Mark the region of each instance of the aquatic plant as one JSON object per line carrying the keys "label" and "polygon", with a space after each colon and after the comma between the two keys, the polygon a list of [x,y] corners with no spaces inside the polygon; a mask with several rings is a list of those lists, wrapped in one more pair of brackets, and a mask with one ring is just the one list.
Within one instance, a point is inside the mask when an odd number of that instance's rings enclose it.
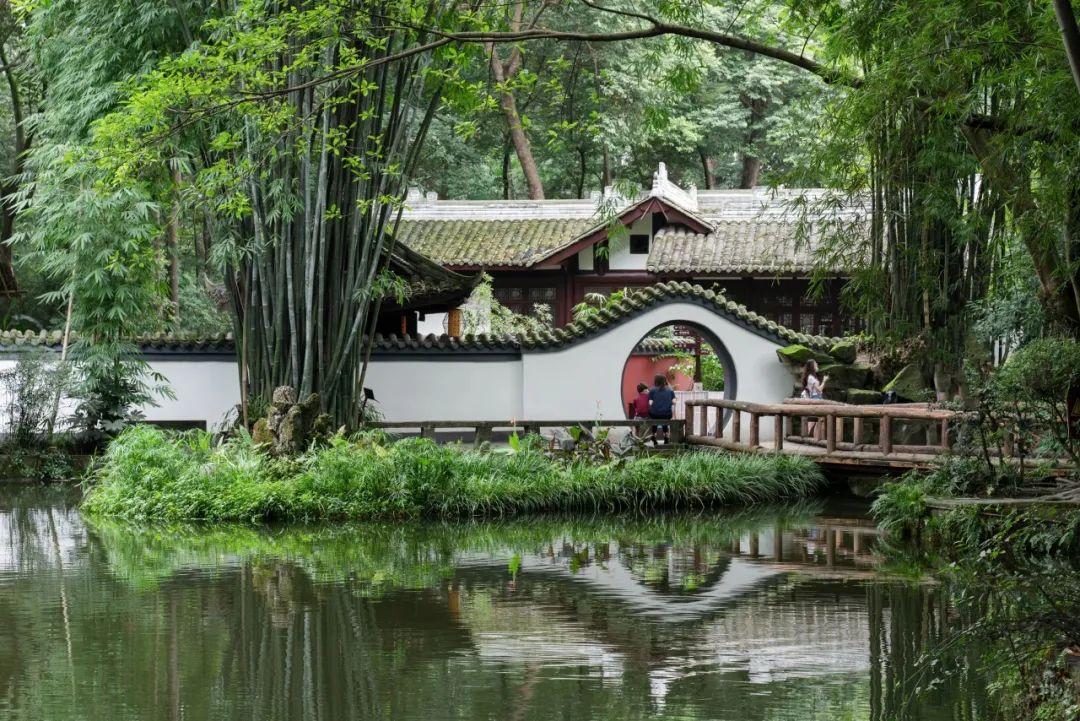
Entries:
{"label": "aquatic plant", "polygon": [[113,442],[87,480],[85,507],[91,513],[129,519],[240,521],[495,516],[554,511],[611,512],[621,510],[687,509],[721,505],[748,505],[806,497],[825,482],[817,466],[805,458],[770,455],[732,455],[709,452],[688,452],[672,456],[620,460],[601,464],[552,460],[528,443],[518,453],[480,452],[414,438],[388,443],[377,437],[337,438],[328,446],[312,449],[296,458],[270,458],[243,435],[213,447],[206,432],[174,434],[142,425],[125,431]]}

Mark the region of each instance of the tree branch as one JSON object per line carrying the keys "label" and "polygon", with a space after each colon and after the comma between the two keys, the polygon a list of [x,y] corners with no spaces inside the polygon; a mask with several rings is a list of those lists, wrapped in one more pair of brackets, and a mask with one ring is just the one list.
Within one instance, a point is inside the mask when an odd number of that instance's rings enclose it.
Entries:
{"label": "tree branch", "polygon": [[1055,12],[1062,33],[1065,50],[1073,78],[1080,93],[1080,31],[1070,0],[1053,0]]}

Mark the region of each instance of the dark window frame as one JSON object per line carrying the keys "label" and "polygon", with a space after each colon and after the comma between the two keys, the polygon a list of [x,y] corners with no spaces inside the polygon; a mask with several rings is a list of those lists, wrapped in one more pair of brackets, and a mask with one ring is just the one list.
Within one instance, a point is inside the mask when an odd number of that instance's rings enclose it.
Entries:
{"label": "dark window frame", "polygon": [[[629,253],[636,255],[647,255],[650,251],[650,235],[646,234],[631,234],[629,238]],[[643,240],[644,241],[643,250],[641,245],[635,245],[635,240],[639,243]]]}

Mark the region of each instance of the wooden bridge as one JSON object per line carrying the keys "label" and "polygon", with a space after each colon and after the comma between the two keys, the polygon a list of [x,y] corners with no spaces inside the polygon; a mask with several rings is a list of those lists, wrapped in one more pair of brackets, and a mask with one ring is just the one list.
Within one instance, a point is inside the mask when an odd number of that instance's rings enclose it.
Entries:
{"label": "wooden bridge", "polygon": [[[670,426],[672,444],[714,447],[733,452],[775,452],[806,456],[828,469],[878,473],[928,467],[942,454],[951,451],[961,413],[927,404],[855,405],[823,400],[789,399],[777,404],[718,399],[687,399],[684,420],[597,420],[401,421],[369,423],[370,427],[400,432],[419,432],[420,437],[472,441],[477,445],[507,437],[510,433],[537,434],[543,429],[582,427],[595,427],[636,429],[666,425]],[[1007,436],[998,461],[1016,464],[1012,444]],[[1070,469],[1064,460],[1049,464],[1053,475],[1064,474]]]}
{"label": "wooden bridge", "polygon": [[[902,470],[928,467],[942,454],[952,451],[957,422],[962,419],[962,413],[922,403],[909,403],[882,405],[853,405],[826,400],[788,399],[781,403],[759,403],[731,400],[687,400],[685,435],[687,444],[719,447],[734,452],[758,452],[763,450],[808,456],[826,468],[875,471]],[[1001,454],[994,454],[999,462],[1016,463],[1012,438],[1006,435]],[[772,422],[771,441],[762,444],[762,422]],[[1066,473],[1069,467],[1062,460],[1051,464],[1051,473]]]}

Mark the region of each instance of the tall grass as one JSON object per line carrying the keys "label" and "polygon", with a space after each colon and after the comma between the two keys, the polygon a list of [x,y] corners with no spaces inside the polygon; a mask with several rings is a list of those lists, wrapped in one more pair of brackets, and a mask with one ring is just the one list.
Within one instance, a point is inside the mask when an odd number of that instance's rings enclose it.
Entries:
{"label": "tall grass", "polygon": [[239,521],[504,516],[535,512],[683,509],[722,505],[747,505],[806,497],[823,484],[821,473],[809,459],[770,455],[727,455],[705,452],[625,460],[600,465],[554,461],[534,449],[510,453],[476,452],[414,438],[390,444],[339,440],[294,459],[271,459],[242,437],[213,448],[206,433],[170,434],[144,425],[127,430],[114,440],[90,478],[84,505],[88,512],[128,519]]}

